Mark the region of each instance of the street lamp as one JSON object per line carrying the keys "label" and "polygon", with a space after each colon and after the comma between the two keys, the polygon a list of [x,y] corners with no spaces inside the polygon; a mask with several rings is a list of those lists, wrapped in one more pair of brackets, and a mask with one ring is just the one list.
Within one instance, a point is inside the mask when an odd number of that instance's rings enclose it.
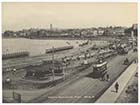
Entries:
{"label": "street lamp", "polygon": [[[65,66],[66,66],[65,69],[65,81],[68,76],[66,78],[66,71],[68,71],[67,68],[68,70],[68,63],[66,59]],[[69,72],[67,72],[67,73],[68,73]]]}
{"label": "street lamp", "polygon": [[14,79],[16,70],[15,67],[13,70],[12,68],[13,80],[13,99],[19,103],[21,103],[21,95],[19,93],[15,93],[14,90],[14,81],[15,77]]}
{"label": "street lamp", "polygon": [[64,69],[65,64],[63,64],[63,80],[65,80],[65,67]]}
{"label": "street lamp", "polygon": [[14,69],[16,68],[12,69],[13,79],[13,99],[14,97],[14,80],[16,69]]}
{"label": "street lamp", "polygon": [[53,77],[53,81],[55,84],[54,79],[54,75],[55,77],[54,72],[54,47],[52,47],[52,71]]}
{"label": "street lamp", "polygon": [[63,80],[65,80],[65,69],[64,71],[65,67],[64,69],[65,63],[65,62],[63,58],[62,59],[62,64],[63,76]]}

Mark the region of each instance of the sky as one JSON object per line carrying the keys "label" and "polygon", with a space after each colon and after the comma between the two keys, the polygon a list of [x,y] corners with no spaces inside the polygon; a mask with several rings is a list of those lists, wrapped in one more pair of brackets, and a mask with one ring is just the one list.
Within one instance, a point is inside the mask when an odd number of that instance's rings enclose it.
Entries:
{"label": "sky", "polygon": [[135,23],[137,23],[137,3],[86,3],[37,3],[33,3],[25,2],[21,3],[15,2],[12,3],[8,2],[3,2],[2,5],[2,31],[9,30],[15,30],[13,31],[31,28],[49,28],[50,24],[52,24],[54,29],[55,28],[82,28],[111,26],[126,26],[128,27]]}

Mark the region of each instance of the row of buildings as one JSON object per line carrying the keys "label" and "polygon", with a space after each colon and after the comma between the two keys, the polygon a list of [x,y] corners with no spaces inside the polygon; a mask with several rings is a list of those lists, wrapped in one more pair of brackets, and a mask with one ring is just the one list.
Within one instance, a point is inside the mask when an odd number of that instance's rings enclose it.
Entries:
{"label": "row of buildings", "polygon": [[33,29],[35,28],[28,29],[24,29],[20,31],[6,31],[3,33],[3,37],[19,37],[32,38],[36,38],[53,37],[76,37],[80,38],[89,37],[106,36],[120,36],[129,35],[131,34],[131,30],[135,30],[136,32],[133,34],[137,35],[137,24],[133,24],[132,27],[123,27],[119,26],[115,27],[109,26],[111,27],[106,27],[90,28],[74,29],[51,29],[53,28],[49,29]]}

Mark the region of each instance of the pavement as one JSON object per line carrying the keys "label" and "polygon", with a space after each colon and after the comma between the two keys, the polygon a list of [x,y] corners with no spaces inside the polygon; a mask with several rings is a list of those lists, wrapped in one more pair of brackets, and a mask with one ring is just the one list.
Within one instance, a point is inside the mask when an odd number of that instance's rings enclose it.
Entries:
{"label": "pavement", "polygon": [[136,72],[132,77],[128,83],[125,87],[123,91],[118,98],[115,103],[138,103],[138,96],[139,98],[138,93],[138,88],[139,90],[138,85],[138,74],[137,76],[138,71],[138,69]]}
{"label": "pavement", "polygon": [[[110,89],[107,89],[103,95],[95,102],[97,103],[114,103],[120,95],[129,81],[136,71],[138,66],[136,62],[135,64],[134,61],[126,70],[113,84],[108,88]],[[115,92],[115,88],[114,87],[116,83],[117,81],[119,84],[119,88],[118,93]]]}

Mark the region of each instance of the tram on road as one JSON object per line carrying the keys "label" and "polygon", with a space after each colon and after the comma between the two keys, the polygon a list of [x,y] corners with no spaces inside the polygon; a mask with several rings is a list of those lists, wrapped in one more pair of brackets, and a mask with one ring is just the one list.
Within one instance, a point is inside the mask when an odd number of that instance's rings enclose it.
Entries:
{"label": "tram on road", "polygon": [[107,63],[103,58],[99,58],[93,66],[93,75],[95,75],[97,77],[103,77],[107,72]]}

